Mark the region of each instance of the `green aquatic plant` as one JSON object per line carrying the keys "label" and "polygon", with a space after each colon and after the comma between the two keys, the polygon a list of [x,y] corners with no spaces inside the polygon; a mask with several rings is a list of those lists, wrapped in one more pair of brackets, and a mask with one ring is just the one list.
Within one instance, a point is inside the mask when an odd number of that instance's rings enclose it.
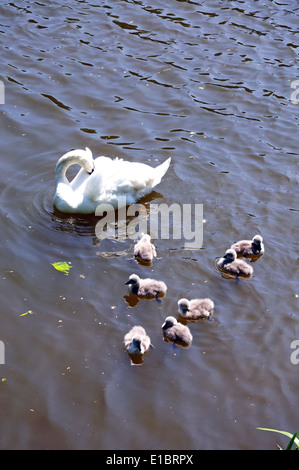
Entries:
{"label": "green aquatic plant", "polygon": [[[297,436],[298,435],[296,431],[294,434],[292,434],[288,432],[274,429],[268,428],[263,428],[259,427],[256,429],[262,430],[276,432],[285,435],[290,438],[290,440],[285,450],[292,450],[292,449],[293,444],[295,443],[296,447],[294,450],[299,450],[299,440]],[[283,450],[280,446],[278,447],[282,450]]]}

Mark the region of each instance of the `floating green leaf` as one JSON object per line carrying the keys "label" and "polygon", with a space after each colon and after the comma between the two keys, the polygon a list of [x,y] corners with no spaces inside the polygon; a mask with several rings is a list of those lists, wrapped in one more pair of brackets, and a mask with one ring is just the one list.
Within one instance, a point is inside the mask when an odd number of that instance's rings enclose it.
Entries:
{"label": "floating green leaf", "polygon": [[61,261],[63,262],[59,262],[51,263],[54,268],[59,271],[64,273],[66,275],[70,274],[69,273],[70,268],[72,268],[72,266],[65,261]]}

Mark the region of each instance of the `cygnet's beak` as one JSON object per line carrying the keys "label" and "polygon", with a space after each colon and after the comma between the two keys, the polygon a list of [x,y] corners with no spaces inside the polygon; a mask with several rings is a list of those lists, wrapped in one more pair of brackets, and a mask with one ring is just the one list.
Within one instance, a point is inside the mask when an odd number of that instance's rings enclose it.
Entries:
{"label": "cygnet's beak", "polygon": [[124,284],[126,285],[130,284],[131,281],[129,280]]}

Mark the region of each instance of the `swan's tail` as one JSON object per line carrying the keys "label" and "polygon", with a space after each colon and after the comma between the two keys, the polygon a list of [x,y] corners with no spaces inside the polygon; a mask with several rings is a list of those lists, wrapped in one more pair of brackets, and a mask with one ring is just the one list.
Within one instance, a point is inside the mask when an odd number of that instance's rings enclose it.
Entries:
{"label": "swan's tail", "polygon": [[157,167],[155,169],[155,175],[153,183],[152,187],[158,184],[159,184],[162,178],[166,173],[167,172],[171,162],[171,157],[169,157],[166,161]]}

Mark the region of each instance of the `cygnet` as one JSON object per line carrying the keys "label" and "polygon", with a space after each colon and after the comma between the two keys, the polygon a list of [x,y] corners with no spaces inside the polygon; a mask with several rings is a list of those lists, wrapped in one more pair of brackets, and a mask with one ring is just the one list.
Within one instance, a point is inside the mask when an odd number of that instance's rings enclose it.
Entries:
{"label": "cygnet", "polygon": [[156,250],[155,246],[151,243],[151,239],[150,235],[146,234],[144,234],[140,240],[135,244],[134,251],[134,256],[142,261],[147,263],[151,263],[152,262],[154,257],[156,257]]}
{"label": "cygnet", "polygon": [[237,256],[249,257],[253,257],[262,255],[264,252],[264,247],[263,240],[262,236],[258,235],[255,235],[252,240],[242,240],[235,243],[230,247],[235,250],[237,254]]}
{"label": "cygnet", "polygon": [[223,270],[233,275],[237,276],[250,277],[253,272],[253,268],[246,261],[241,259],[237,259],[237,255],[236,251],[232,249],[228,249],[223,257],[221,257],[217,263],[218,267]]}
{"label": "cygnet", "polygon": [[168,316],[162,326],[163,335],[165,340],[178,344],[182,346],[187,347],[191,345],[193,338],[188,326],[184,325],[181,323],[177,322],[176,318],[172,316]]}
{"label": "cygnet", "polygon": [[143,354],[147,352],[149,348],[151,343],[150,338],[146,333],[145,329],[140,326],[135,326],[124,336],[124,342],[125,348],[129,354]]}
{"label": "cygnet", "polygon": [[199,299],[194,299],[190,300],[183,298],[178,301],[178,311],[180,315],[186,319],[195,320],[202,318],[209,318],[211,315],[214,308],[214,303],[211,299],[207,298]]}
{"label": "cygnet", "polygon": [[155,280],[150,278],[142,279],[136,274],[132,274],[129,278],[125,285],[129,285],[129,288],[132,293],[140,297],[150,298],[154,298],[163,297],[166,295],[167,288],[166,284],[162,281]]}

